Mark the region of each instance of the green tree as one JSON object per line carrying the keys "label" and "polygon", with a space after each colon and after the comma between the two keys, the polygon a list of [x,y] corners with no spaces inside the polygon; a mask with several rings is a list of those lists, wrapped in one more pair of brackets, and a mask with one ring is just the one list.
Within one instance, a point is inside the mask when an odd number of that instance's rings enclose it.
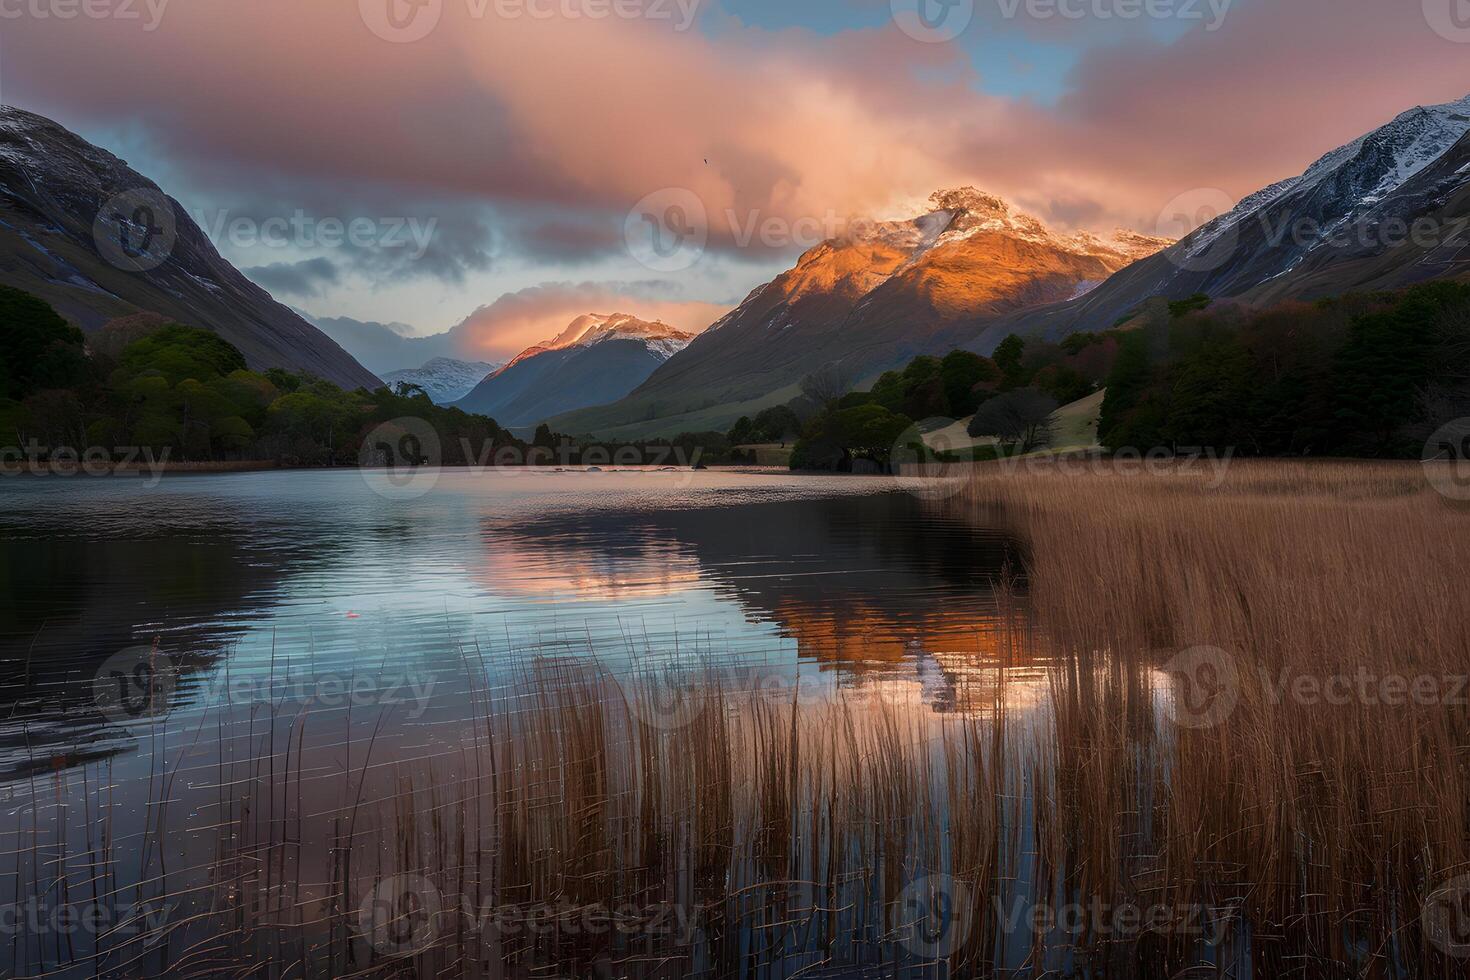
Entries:
{"label": "green tree", "polygon": [[1003,444],[1018,447],[1020,452],[1028,452],[1046,445],[1051,435],[1051,420],[1058,406],[1056,399],[1037,389],[1023,388],[1000,394],[982,404],[968,426],[968,432],[973,437],[993,436]]}
{"label": "green tree", "polygon": [[751,419],[746,416],[741,416],[730,430],[727,437],[730,444],[738,446],[752,444],[759,441],[755,426]]}
{"label": "green tree", "polygon": [[762,410],[753,420],[753,426],[759,442],[779,443],[783,446],[799,437],[802,429],[802,423],[794,411],[789,406],[783,405]]}
{"label": "green tree", "polygon": [[151,369],[162,374],[173,384],[188,378],[200,381],[208,381],[246,368],[245,358],[235,347],[213,333],[177,324],[170,324],[132,343],[124,350],[121,360],[122,369],[132,374]]}
{"label": "green tree", "polygon": [[969,351],[956,350],[947,355],[941,362],[940,373],[948,408],[947,414],[953,417],[964,417],[973,414],[988,393],[982,392],[981,386],[1000,382],[1001,373],[997,365],[991,360]]}
{"label": "green tree", "polygon": [[42,388],[67,388],[80,384],[85,376],[84,338],[80,330],[66,321],[42,300],[23,291],[0,286],[0,326],[5,341],[0,347],[0,398],[21,399]]}
{"label": "green tree", "polygon": [[237,416],[230,416],[219,420],[212,426],[212,434],[217,447],[222,451],[232,453],[247,451],[254,444],[256,436],[253,427],[244,419]]}
{"label": "green tree", "polygon": [[1026,350],[1026,343],[1019,335],[1011,334],[998,345],[992,356],[992,360],[1002,373],[1008,384],[1018,382],[1021,374],[1023,358]]}
{"label": "green tree", "polygon": [[1357,316],[1350,325],[1348,337],[1334,362],[1338,396],[1334,417],[1339,431],[1337,442],[1345,450],[1373,455],[1403,455],[1415,449],[1406,434],[1419,412],[1419,394],[1439,369],[1431,360],[1438,332],[1437,327],[1449,308],[1470,304],[1470,286],[1442,281],[1413,288],[1391,309]]}
{"label": "green tree", "polygon": [[854,459],[865,459],[881,466],[888,465],[892,451],[913,423],[907,416],[892,413],[876,403],[845,409],[835,409],[812,421],[808,433],[794,447],[791,468],[846,469]]}
{"label": "green tree", "polygon": [[1125,335],[1116,361],[1107,381],[1107,391],[1100,415],[1099,436],[1104,445],[1116,449],[1128,444],[1116,442],[1115,437],[1123,422],[1141,402],[1153,379],[1153,370],[1149,336],[1143,331],[1132,331]]}

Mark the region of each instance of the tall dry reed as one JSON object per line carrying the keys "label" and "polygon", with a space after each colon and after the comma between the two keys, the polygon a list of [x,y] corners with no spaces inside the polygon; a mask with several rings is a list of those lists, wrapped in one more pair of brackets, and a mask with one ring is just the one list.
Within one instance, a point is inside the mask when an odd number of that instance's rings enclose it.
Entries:
{"label": "tall dry reed", "polygon": [[[1424,937],[1425,900],[1470,870],[1470,724],[1464,679],[1470,672],[1470,510],[1435,493],[1418,467],[1397,464],[1234,462],[1223,475],[1199,463],[1162,469],[1052,461],[1020,468],[976,467],[955,504],[981,521],[1010,528],[1027,543],[1027,581],[1037,621],[1066,665],[1053,673],[1055,731],[1046,768],[1054,800],[1043,812],[1046,858],[1078,893],[1108,898],[1202,902],[1251,939],[1251,954],[1263,975],[1439,975],[1464,964]],[[1199,655],[1207,647],[1217,701],[1197,717],[1174,710],[1203,678],[1159,673]]]}

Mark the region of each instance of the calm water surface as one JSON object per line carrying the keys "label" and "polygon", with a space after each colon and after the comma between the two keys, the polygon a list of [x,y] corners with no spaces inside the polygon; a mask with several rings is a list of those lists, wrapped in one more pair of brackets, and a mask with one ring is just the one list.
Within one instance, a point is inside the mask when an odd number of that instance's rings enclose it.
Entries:
{"label": "calm water surface", "polygon": [[953,698],[943,664],[959,655],[985,653],[994,610],[991,584],[1017,556],[1006,538],[942,516],[882,480],[715,472],[537,472],[482,476],[445,472],[431,492],[414,500],[386,499],[354,471],[170,477],[151,487],[143,480],[13,480],[0,485],[0,769],[13,777],[131,748],[135,732],[93,708],[97,674],[122,651],[148,646],[178,671],[170,714],[237,695],[264,676],[284,685],[281,695],[322,694],[369,677],[428,687],[446,710],[465,687],[466,646],[490,681],[537,653],[591,655],[618,671],[655,661],[785,665],[817,682],[859,684],[874,676],[909,678],[941,709]]}
{"label": "calm water surface", "polygon": [[[563,748],[543,759],[514,745],[531,731],[485,721],[498,712],[515,719],[537,676],[567,663],[590,665],[621,691],[626,678],[718,672],[722,684],[776,689],[776,700],[850,693],[941,719],[992,702],[994,666],[1040,677],[1040,669],[1009,661],[998,640],[996,581],[1013,579],[1022,556],[1006,535],[953,519],[884,480],[725,472],[444,472],[428,494],[402,500],[353,470],[80,481],[15,479],[0,486],[0,900],[41,922],[5,930],[0,976],[202,974],[273,962],[272,975],[352,971],[387,962],[343,926],[353,903],[394,867],[427,867],[428,858],[393,852],[432,820],[431,848],[475,842],[476,857],[435,856],[439,886],[472,865],[475,890],[508,878],[482,842],[509,832],[434,794],[485,799],[483,761],[512,757],[536,804],[522,816],[547,833],[569,818]],[[771,938],[745,924],[679,962],[707,973],[793,974],[818,962],[812,936]],[[86,906],[104,911],[102,928],[58,927],[58,910]],[[632,705],[654,729],[681,723],[680,704]],[[485,953],[484,964],[522,962],[540,947]],[[717,903],[730,885],[713,878],[700,887]],[[869,936],[878,964],[892,942]],[[740,875],[784,875],[734,863]],[[502,786],[498,799],[530,805]],[[648,896],[647,884],[616,892]]]}

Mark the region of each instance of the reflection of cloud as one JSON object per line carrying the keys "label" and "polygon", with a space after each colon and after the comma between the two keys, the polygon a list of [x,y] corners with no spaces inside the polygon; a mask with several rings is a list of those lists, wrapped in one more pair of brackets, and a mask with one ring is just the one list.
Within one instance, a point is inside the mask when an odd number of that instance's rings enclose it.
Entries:
{"label": "reflection of cloud", "polygon": [[483,588],[497,595],[549,600],[601,601],[666,596],[701,586],[704,576],[697,560],[674,544],[650,542],[642,552],[612,554],[564,542],[548,547],[544,543],[498,534],[488,540],[480,563],[470,573]]}
{"label": "reflection of cloud", "polygon": [[[915,500],[898,497],[787,501],[707,510],[643,512],[487,526],[484,533],[484,570],[475,576],[490,590],[507,595],[598,600],[664,595],[699,588],[736,600],[749,621],[768,624],[795,644],[800,659],[839,670],[849,680],[875,681],[895,671],[927,670],[926,679],[952,688],[967,669],[1027,671],[1044,659],[1025,628],[1024,613],[1003,611],[989,591],[987,577],[999,573],[1013,552],[1005,540],[919,517]],[[928,698],[936,707],[972,698],[952,690]]]}
{"label": "reflection of cloud", "polygon": [[881,665],[912,661],[918,653],[940,652],[977,658],[993,663],[1004,663],[1011,653],[998,614],[981,608],[963,609],[948,608],[941,600],[926,608],[884,606],[879,598],[858,595],[839,598],[835,603],[825,603],[806,596],[787,596],[776,603],[769,612],[787,634],[797,640],[803,656],[820,661]]}
{"label": "reflection of cloud", "polygon": [[897,668],[881,673],[869,673],[850,678],[845,685],[850,700],[864,699],[886,707],[909,705],[922,706],[930,713],[990,716],[1001,710],[1008,712],[1026,712],[1045,706],[1049,701],[1051,683],[1042,666],[1022,671],[1002,670],[998,665],[957,662],[939,672],[920,660],[911,670]]}

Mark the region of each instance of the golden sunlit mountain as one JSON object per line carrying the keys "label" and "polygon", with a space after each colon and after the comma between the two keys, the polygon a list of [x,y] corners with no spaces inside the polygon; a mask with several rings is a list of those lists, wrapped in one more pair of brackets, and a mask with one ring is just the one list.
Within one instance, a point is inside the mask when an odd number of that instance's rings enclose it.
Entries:
{"label": "golden sunlit mountain", "polygon": [[917,354],[948,352],[955,330],[1002,314],[1077,297],[1121,269],[1169,245],[1168,241],[1121,231],[1107,238],[1089,234],[1060,235],[996,197],[968,187],[934,194],[929,201],[934,210],[912,220],[864,223],[805,252],[795,267],[758,289],[618,404],[561,415],[552,425],[561,431],[656,435],[725,428],[741,415],[792,398],[803,376],[832,364],[854,381],[904,363]]}

